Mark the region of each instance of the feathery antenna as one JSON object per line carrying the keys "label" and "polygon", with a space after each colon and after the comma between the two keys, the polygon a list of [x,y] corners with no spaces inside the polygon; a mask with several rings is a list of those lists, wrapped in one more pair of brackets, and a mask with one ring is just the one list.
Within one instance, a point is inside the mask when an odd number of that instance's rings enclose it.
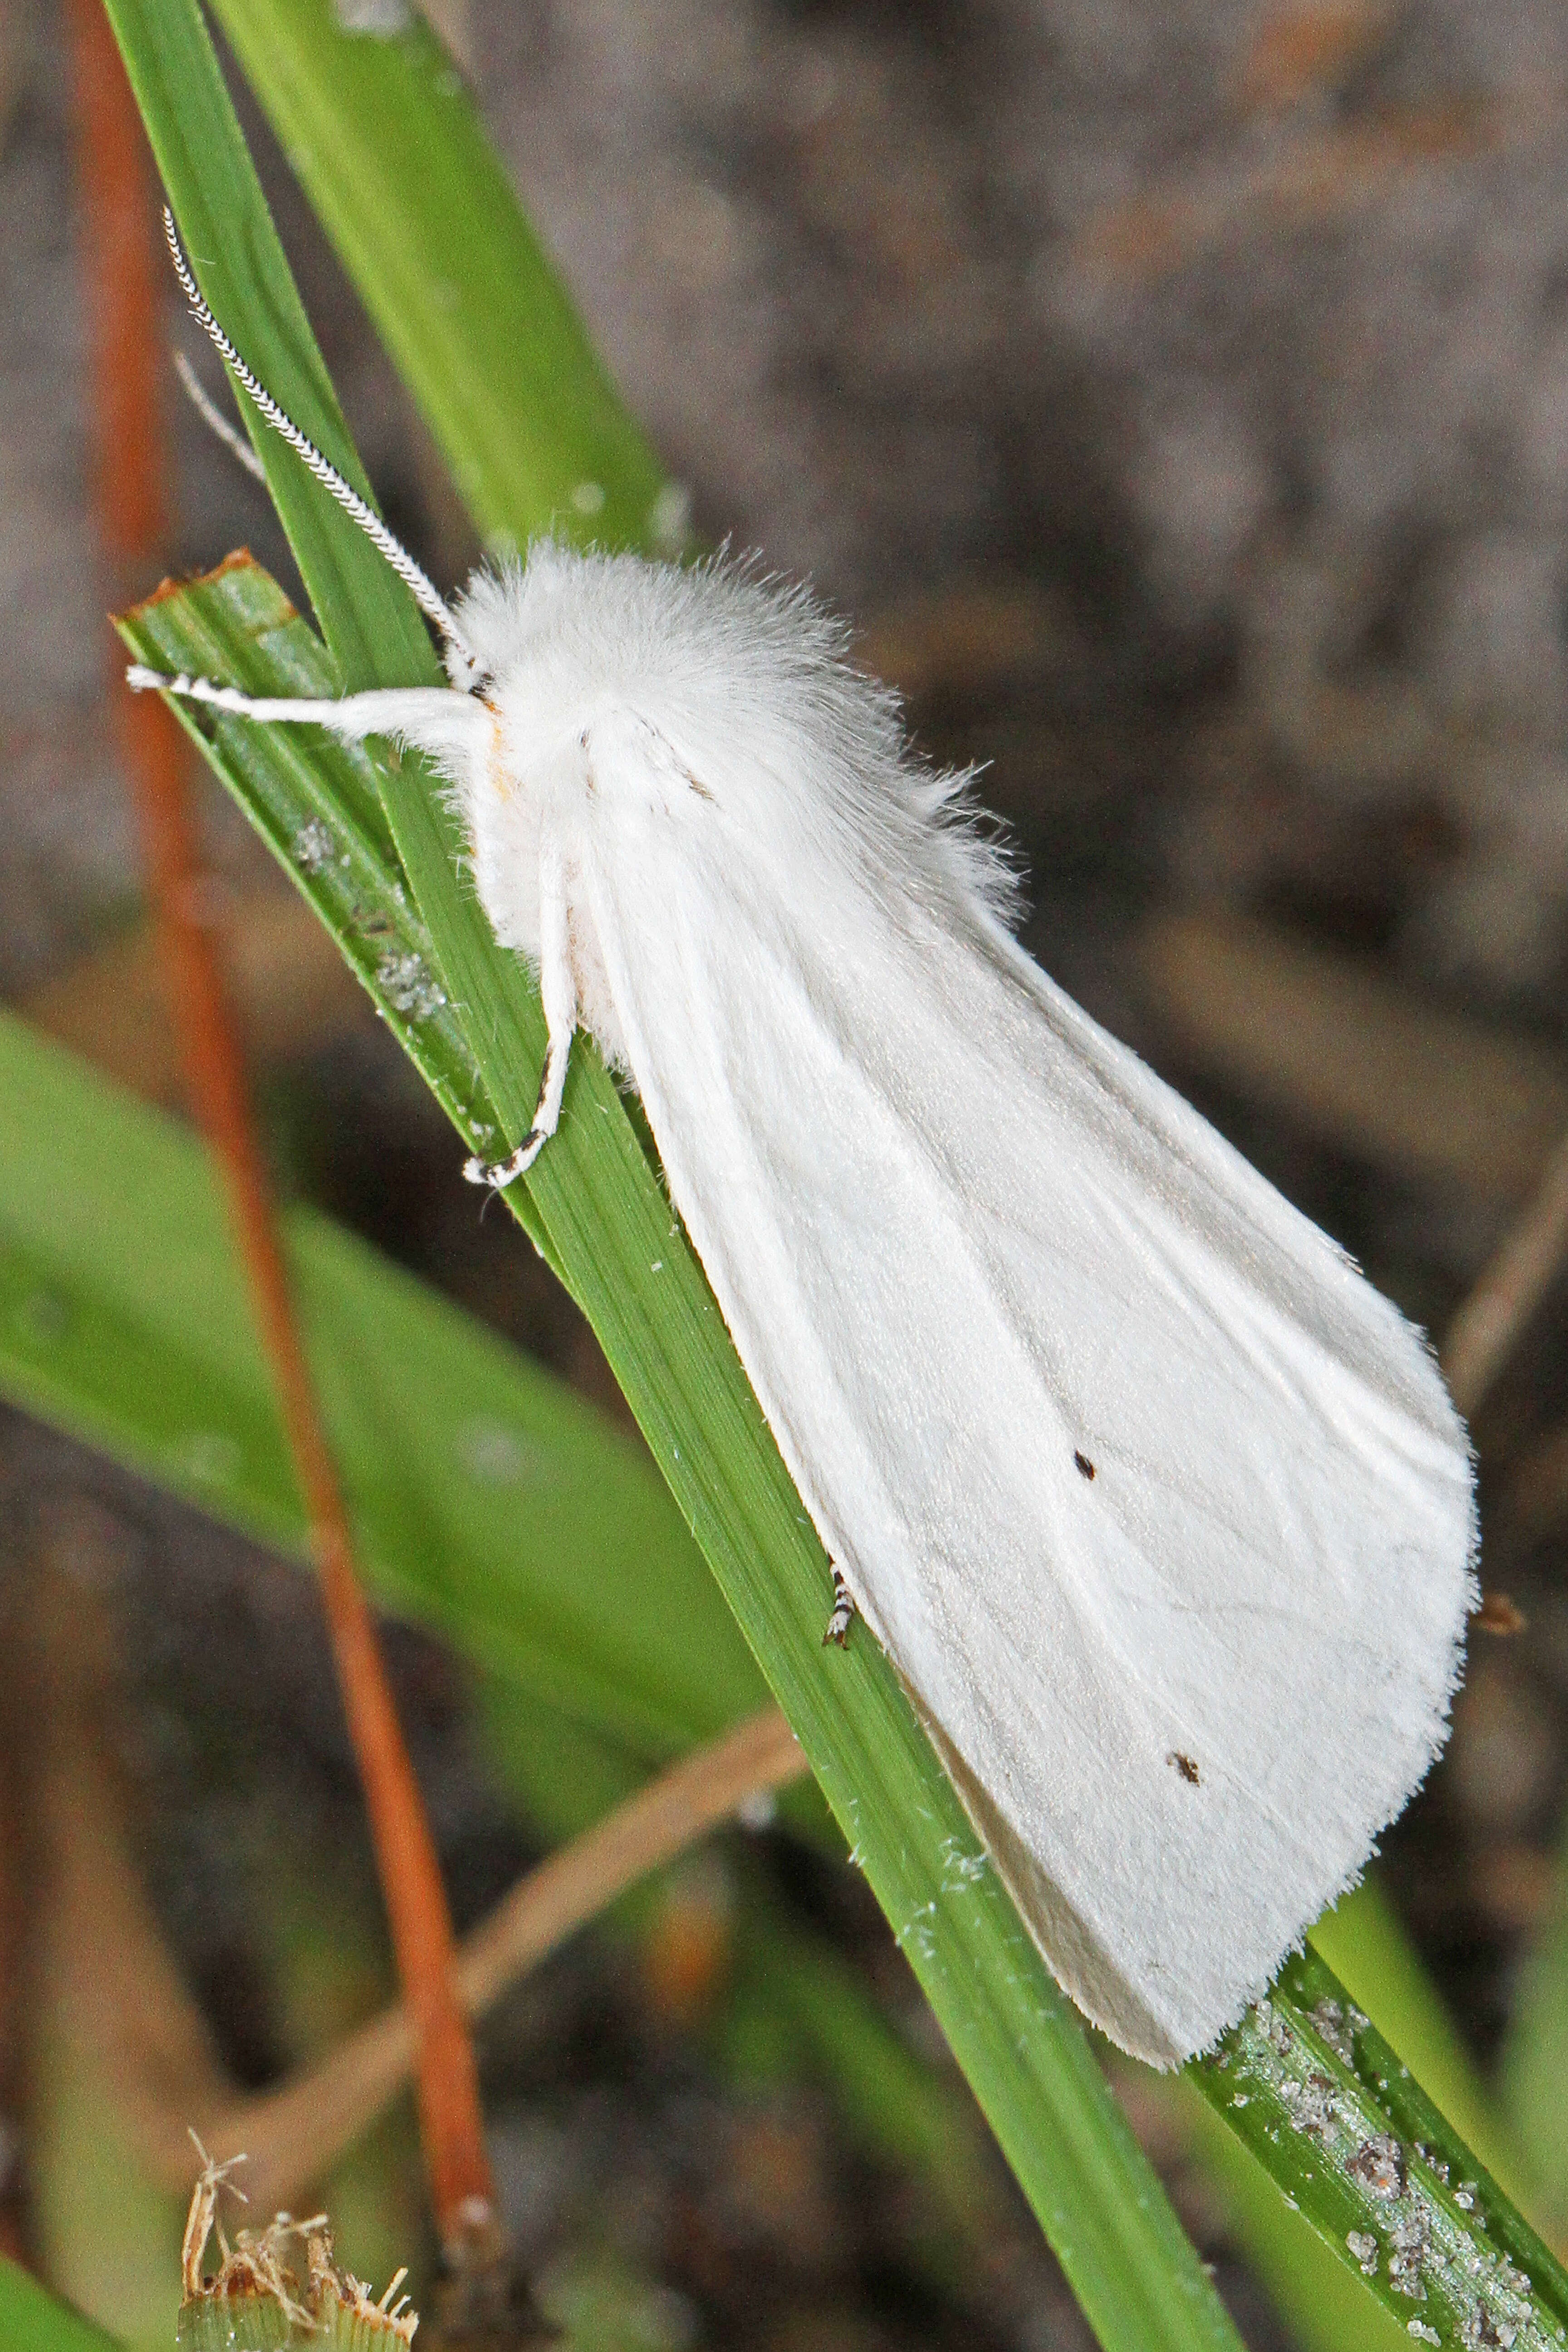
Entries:
{"label": "feathery antenna", "polygon": [[421,608],[475,671],[479,667],[463,638],[450,610],[427,575],[383,521],[283,409],[247,366],[204,299],[184,251],[170,207],[163,207],[164,233],[176,273],[195,317],[269,425],[278,431],[374,544],[409,588]]}

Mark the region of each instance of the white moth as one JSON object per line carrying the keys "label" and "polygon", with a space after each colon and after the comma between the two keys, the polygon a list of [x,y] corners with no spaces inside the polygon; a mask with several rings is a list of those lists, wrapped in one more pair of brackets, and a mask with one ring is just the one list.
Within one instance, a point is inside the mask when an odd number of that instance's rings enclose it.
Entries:
{"label": "white moth", "polygon": [[1212,2043],[1366,1858],[1440,1748],[1473,1591],[1473,1484],[1467,1439],[1425,1342],[1347,1259],[1178,1097],[1058,991],[1009,935],[1010,874],[965,815],[962,783],[911,759],[892,696],[847,666],[843,634],[805,594],[721,562],[687,569],[538,543],[524,562],[475,576],[454,611],[248,374],[206,311],[174,245],[188,294],[249,393],[395,561],[444,634],[451,688],[272,701],[136,667],[130,678],[246,716],[417,745],[450,782],[468,829],[479,895],[497,936],[539,972],[550,1041],[531,1131],[504,1167],[468,1172],[504,1184],[528,1166],[557,1126],[573,1031],[581,1024],[640,1093],[677,1207],[835,1572],[834,1634],[858,1611],[896,1664],[1000,1874],[1061,1985],[1118,2044],[1161,2066]]}

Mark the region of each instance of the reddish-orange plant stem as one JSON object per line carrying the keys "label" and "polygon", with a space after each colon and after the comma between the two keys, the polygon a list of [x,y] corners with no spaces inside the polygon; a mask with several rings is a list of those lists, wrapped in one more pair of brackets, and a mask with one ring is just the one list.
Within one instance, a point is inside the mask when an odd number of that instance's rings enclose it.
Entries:
{"label": "reddish-orange plant stem", "polygon": [[[387,1682],[377,1636],[355,1572],[351,1528],[304,1354],[202,882],[199,847],[188,798],[184,736],[154,697],[131,697],[121,685],[116,698],[193,1107],[220,1164],[307,1515],[405,1994],[417,2028],[420,2123],[437,2227],[448,2243],[475,2236],[492,2222],[493,2186],[484,2145],[473,2044],[456,1994],[452,1926],[431,1835]],[[100,0],[70,0],[83,278],[89,307],[102,538],[116,595],[156,562],[164,527],[163,443],[160,428],[159,268],[161,250],[146,152],[132,96]]]}

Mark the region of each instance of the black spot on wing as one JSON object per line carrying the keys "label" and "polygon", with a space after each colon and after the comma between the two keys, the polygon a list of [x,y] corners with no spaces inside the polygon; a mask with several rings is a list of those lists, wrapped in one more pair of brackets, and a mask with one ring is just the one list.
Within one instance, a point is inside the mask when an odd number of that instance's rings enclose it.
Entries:
{"label": "black spot on wing", "polygon": [[1075,1450],[1073,1458],[1077,1468],[1086,1481],[1092,1481],[1096,1475],[1095,1465],[1080,1451]]}

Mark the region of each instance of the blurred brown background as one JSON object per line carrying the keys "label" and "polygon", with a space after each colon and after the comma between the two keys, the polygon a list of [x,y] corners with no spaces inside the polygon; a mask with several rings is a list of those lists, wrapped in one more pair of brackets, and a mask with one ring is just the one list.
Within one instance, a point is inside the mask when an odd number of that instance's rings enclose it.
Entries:
{"label": "blurred brown background", "polygon": [[[1436,1336],[1530,1194],[1568,1115],[1568,12],[1536,0],[1273,8],[1247,0],[991,0],[991,5],[478,0],[442,11],[518,186],[631,404],[689,491],[699,533],[758,547],[846,608],[938,757],[989,761],[983,792],[1016,832],[1031,877],[1029,944],[1051,971],[1185,1090]],[[4,1559],[16,1674],[0,1685],[14,1785],[44,1769],[16,1735],[25,1694],[86,1673],[118,1726],[123,1816],[173,1954],[240,2081],[268,2080],[325,2016],[356,2014],[381,1983],[374,1892],[329,1671],[306,1581],[10,1413],[0,1414]],[[919,2203],[843,2146],[828,2099],[747,2100],[695,2029],[722,2000],[726,1862],[719,1853],[671,1882],[664,1945],[578,1944],[486,2036],[497,2150],[511,2222],[541,2262],[590,2235],[636,2278],[647,2343],[1077,2346],[1088,2340],[1026,2220],[998,2182],[990,2266],[963,2282],[921,2267]],[[54,10],[5,0],[0,26],[0,986],[8,1001],[151,1096],[178,1099],[175,1051],[142,920],[138,862],[104,690],[111,656],[89,491],[65,54]],[[1490,1583],[1527,1613],[1526,1638],[1480,1648],[1444,1764],[1388,1845],[1389,1882],[1473,2051],[1489,2062],[1507,2030],[1521,1958],[1550,1913],[1567,1756],[1568,1356],[1554,1294],[1477,1417]],[[458,1181],[459,1149],[238,818],[202,787],[226,929],[279,1175],[618,1410],[591,1341],[517,1234]],[[443,583],[479,554],[416,422],[253,109],[242,105],[314,323],[388,517]],[[401,1690],[462,1916],[495,1895],[530,1848],[488,1774],[457,1667],[423,1636],[393,1633]],[[169,382],[181,506],[172,567],[204,568],[237,543],[293,577],[267,506]],[[787,1900],[844,1941],[919,2042],[931,2032],[863,1899],[776,1840],[768,1864]],[[19,1959],[1,1991],[8,2105],[0,2157],[17,2231],[50,2157],[24,2136],[29,2028]],[[25,1955],[58,1895],[18,1801],[1,1954]],[[1195,2179],[1181,2189],[1254,2342],[1283,2341]],[[99,1651],[62,1665],[35,1595],[58,1588]],[[397,2127],[365,2204],[371,2235],[403,2197]],[[258,1885],[293,1925],[258,1940]],[[305,1900],[331,1858],[333,1918]],[[396,4],[357,0],[368,38]]]}

